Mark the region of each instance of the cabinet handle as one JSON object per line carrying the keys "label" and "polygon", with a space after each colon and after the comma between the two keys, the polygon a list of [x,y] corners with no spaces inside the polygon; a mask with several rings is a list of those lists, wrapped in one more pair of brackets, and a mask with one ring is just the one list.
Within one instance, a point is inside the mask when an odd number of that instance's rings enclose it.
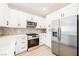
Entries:
{"label": "cabinet handle", "polygon": [[15,42],[15,45],[17,45],[17,42]]}
{"label": "cabinet handle", "polygon": [[24,39],[26,38],[21,38]]}
{"label": "cabinet handle", "polygon": [[0,54],[0,56],[8,56],[8,54],[4,53],[6,54]]}
{"label": "cabinet handle", "polygon": [[62,15],[64,18],[64,13]]}
{"label": "cabinet handle", "polygon": [[21,26],[21,24],[18,24],[18,26]]}
{"label": "cabinet handle", "polygon": [[41,24],[40,27],[41,29]]}
{"label": "cabinet handle", "polygon": [[25,42],[20,42],[23,43],[27,43]]}
{"label": "cabinet handle", "polygon": [[64,17],[64,13],[63,14],[62,12],[61,17]]}
{"label": "cabinet handle", "polygon": [[8,20],[6,23],[8,24],[5,25],[9,25],[8,22],[9,24]]}
{"label": "cabinet handle", "polygon": [[20,48],[22,49],[26,48],[24,47]]}

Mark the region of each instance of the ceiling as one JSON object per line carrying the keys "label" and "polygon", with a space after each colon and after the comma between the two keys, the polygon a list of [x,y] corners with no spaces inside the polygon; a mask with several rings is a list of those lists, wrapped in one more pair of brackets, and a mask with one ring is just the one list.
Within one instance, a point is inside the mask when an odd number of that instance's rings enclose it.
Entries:
{"label": "ceiling", "polygon": [[33,14],[39,16],[46,17],[46,15],[50,14],[50,13],[55,11],[66,6],[70,4],[71,3],[10,3],[8,4],[10,8],[18,9],[19,10]]}

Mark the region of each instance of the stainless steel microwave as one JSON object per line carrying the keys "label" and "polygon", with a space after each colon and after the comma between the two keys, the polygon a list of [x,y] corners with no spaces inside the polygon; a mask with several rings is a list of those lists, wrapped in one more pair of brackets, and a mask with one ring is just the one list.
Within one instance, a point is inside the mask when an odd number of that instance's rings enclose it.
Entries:
{"label": "stainless steel microwave", "polygon": [[38,25],[37,24],[36,22],[28,21],[27,22],[27,27],[32,27],[34,28]]}

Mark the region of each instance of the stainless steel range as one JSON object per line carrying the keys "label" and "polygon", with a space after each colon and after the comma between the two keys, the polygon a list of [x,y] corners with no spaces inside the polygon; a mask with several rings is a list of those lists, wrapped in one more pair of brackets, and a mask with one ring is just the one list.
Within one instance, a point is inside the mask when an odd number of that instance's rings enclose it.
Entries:
{"label": "stainless steel range", "polygon": [[35,33],[29,33],[31,34],[27,34],[28,40],[28,49],[35,46],[39,45],[39,35]]}

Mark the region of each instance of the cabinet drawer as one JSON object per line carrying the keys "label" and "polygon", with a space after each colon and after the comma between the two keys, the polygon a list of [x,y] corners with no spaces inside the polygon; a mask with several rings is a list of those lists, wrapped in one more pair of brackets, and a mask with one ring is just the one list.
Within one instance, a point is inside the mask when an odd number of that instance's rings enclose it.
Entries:
{"label": "cabinet drawer", "polygon": [[20,43],[22,44],[26,44],[28,43],[24,41],[22,42]]}
{"label": "cabinet drawer", "polygon": [[25,45],[24,47],[21,47],[22,50],[26,49]]}
{"label": "cabinet drawer", "polygon": [[23,43],[16,43],[16,47],[28,46],[27,45],[27,43],[25,42],[21,42]]}
{"label": "cabinet drawer", "polygon": [[18,38],[16,42],[20,43],[19,42],[21,43],[22,42],[27,42],[27,39],[23,38]]}
{"label": "cabinet drawer", "polygon": [[17,47],[16,50],[16,54],[20,53],[26,50],[27,50],[27,46],[19,46],[21,47]]}
{"label": "cabinet drawer", "polygon": [[19,44],[17,45],[27,44],[27,41],[18,41],[17,40],[16,45]]}
{"label": "cabinet drawer", "polygon": [[11,54],[5,53],[1,54],[0,55],[1,56],[9,56]]}
{"label": "cabinet drawer", "polygon": [[27,38],[23,38],[25,37],[21,38],[17,38],[17,41],[27,41]]}
{"label": "cabinet drawer", "polygon": [[16,50],[16,54],[20,53],[26,50],[27,50],[27,36],[25,35],[19,35],[17,38],[15,52]]}

